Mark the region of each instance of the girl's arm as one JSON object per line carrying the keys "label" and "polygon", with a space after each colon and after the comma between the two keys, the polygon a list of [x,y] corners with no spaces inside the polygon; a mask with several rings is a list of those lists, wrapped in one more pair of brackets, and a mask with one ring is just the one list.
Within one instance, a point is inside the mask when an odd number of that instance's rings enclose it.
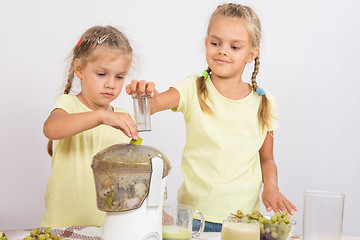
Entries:
{"label": "girl's arm", "polygon": [[61,109],[55,109],[50,115],[47,119],[44,124],[43,131],[45,136],[51,140],[56,140],[65,138],[70,137],[82,132],[93,128],[103,124],[111,126],[120,130],[126,135],[131,138],[138,139],[138,135],[135,124],[129,114],[116,112],[102,111],[101,110],[82,113],[68,114],[65,110]]}
{"label": "girl's arm", "polygon": [[179,92],[174,88],[170,87],[167,91],[163,92],[156,96],[150,99],[150,108],[151,114],[161,111],[178,107],[180,96]]}
{"label": "girl's arm", "polygon": [[285,197],[280,193],[278,185],[278,181],[277,168],[274,160],[273,153],[273,132],[268,132],[264,142],[259,152],[260,154],[260,159],[263,181],[264,186],[263,187],[262,199],[267,211],[273,210],[274,212],[285,211],[290,214],[295,215],[293,210],[297,211],[298,209]]}

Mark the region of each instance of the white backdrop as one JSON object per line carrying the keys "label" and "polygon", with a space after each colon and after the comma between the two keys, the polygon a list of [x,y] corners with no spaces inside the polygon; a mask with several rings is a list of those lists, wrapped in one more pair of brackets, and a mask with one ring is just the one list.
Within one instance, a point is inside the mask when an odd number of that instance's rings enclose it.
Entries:
{"label": "white backdrop", "polygon": [[[31,0],[0,0],[0,75],[2,91],[0,98],[2,107],[0,121],[1,130],[0,139],[0,229],[14,229],[37,226],[45,210],[43,197],[52,162],[46,151],[47,140],[42,133],[43,123],[61,91],[67,68],[66,58],[84,30],[94,25],[117,25],[129,38],[137,55],[131,77],[155,82],[160,92],[190,74],[200,74],[206,67],[203,44],[208,20],[212,11],[223,1],[211,0],[196,1],[192,0],[173,1],[157,0],[150,1],[120,0],[116,1],[104,0],[59,1]],[[302,208],[302,194],[305,189],[316,189],[342,192],[346,194],[343,235],[360,235],[358,220],[360,211],[360,195],[358,175],[360,168],[358,149],[360,141],[359,115],[360,61],[360,33],[358,25],[360,21],[360,2],[355,0],[332,1],[308,0],[250,0],[238,2],[250,5],[260,15],[264,33],[261,48],[261,65],[257,83],[277,98],[279,115],[279,128],[275,133],[275,156],[278,168],[280,189],[300,210],[294,218],[298,223],[295,232],[301,234]],[[152,133],[143,134],[144,144],[154,146],[165,153],[171,161],[173,169],[168,179],[168,201],[176,201],[177,190],[182,180],[180,161],[185,139],[185,128],[181,114],[167,111],[152,116]],[[124,93],[114,104],[132,110],[130,97]],[[252,65],[246,74],[248,80]]]}

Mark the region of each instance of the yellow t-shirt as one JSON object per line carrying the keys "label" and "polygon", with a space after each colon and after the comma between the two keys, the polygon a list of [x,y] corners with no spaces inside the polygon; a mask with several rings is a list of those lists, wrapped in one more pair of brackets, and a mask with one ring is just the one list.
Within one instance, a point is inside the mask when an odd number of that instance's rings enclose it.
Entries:
{"label": "yellow t-shirt", "polygon": [[[102,226],[105,218],[105,213],[97,209],[97,204],[95,186],[93,174],[91,167],[92,159],[95,154],[105,148],[115,144],[128,142],[131,140],[119,130],[109,126],[101,125],[92,129],[80,133],[74,136],[56,141],[54,141],[54,148],[52,162],[52,169],[47,186],[45,196],[46,211],[41,222],[41,226],[59,227],[79,225]],[[63,94],[57,100],[54,108],[60,108],[65,110],[68,114],[92,111],[80,102],[77,97]],[[113,107],[115,112],[126,112],[122,109]]]}
{"label": "yellow t-shirt", "polygon": [[264,141],[267,132],[277,128],[277,113],[274,98],[267,92],[267,96],[271,104],[271,112],[276,119],[272,119],[270,128],[263,131],[258,120],[258,111],[261,101],[261,97],[253,91],[247,96],[240,100],[231,100],[224,97],[217,91],[209,77],[206,81],[209,97],[212,102],[207,101],[208,105],[214,110],[214,116],[201,111],[196,92],[196,80],[198,76],[190,76],[174,85],[180,94],[180,99],[178,107],[172,110],[182,112],[186,125],[186,142],[183,153],[181,164],[184,180],[178,191],[178,202],[190,205],[203,213],[206,221],[216,222],[220,223],[232,213],[239,209],[247,213],[255,209],[260,209],[259,193],[262,185],[262,176],[259,155],[259,151]]}

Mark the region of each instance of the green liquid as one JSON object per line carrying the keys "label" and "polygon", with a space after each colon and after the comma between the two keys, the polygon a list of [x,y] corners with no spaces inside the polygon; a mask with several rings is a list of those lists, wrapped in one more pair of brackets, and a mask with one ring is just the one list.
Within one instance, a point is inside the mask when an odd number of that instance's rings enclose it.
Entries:
{"label": "green liquid", "polygon": [[192,235],[192,233],[189,229],[182,227],[168,225],[164,225],[163,227],[162,225],[162,235],[163,239],[172,240],[180,240],[191,239]]}

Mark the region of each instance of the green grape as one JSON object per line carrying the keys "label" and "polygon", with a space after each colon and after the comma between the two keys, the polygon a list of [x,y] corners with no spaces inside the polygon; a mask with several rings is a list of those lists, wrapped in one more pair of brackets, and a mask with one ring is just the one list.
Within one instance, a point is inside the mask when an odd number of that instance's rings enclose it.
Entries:
{"label": "green grape", "polygon": [[26,240],[32,240],[32,237],[31,236],[27,236],[23,239]]}
{"label": "green grape", "polygon": [[250,219],[247,217],[243,217],[242,220],[243,222],[248,223],[250,222]]}
{"label": "green grape", "polygon": [[30,233],[31,238],[32,237],[36,235],[36,230],[31,230]]}
{"label": "green grape", "polygon": [[262,223],[260,223],[260,230],[263,230],[264,228],[264,224]]}
{"label": "green grape", "polygon": [[276,222],[278,218],[276,217],[278,216],[274,215],[272,216],[271,217],[271,221]]}
{"label": "green grape", "polygon": [[264,228],[266,229],[264,229],[266,233],[270,233],[270,228],[266,227]]}
{"label": "green grape", "polygon": [[45,229],[45,233],[51,234],[52,230],[51,227],[48,227]]}
{"label": "green grape", "polygon": [[36,234],[41,234],[42,233],[42,229],[41,228],[37,228],[36,230]]}
{"label": "green grape", "polygon": [[45,234],[40,234],[37,239],[40,240],[45,240],[46,239]]}
{"label": "green grape", "polygon": [[279,235],[276,231],[272,232],[271,233],[271,238],[272,236],[275,240],[276,239],[280,236]]}

